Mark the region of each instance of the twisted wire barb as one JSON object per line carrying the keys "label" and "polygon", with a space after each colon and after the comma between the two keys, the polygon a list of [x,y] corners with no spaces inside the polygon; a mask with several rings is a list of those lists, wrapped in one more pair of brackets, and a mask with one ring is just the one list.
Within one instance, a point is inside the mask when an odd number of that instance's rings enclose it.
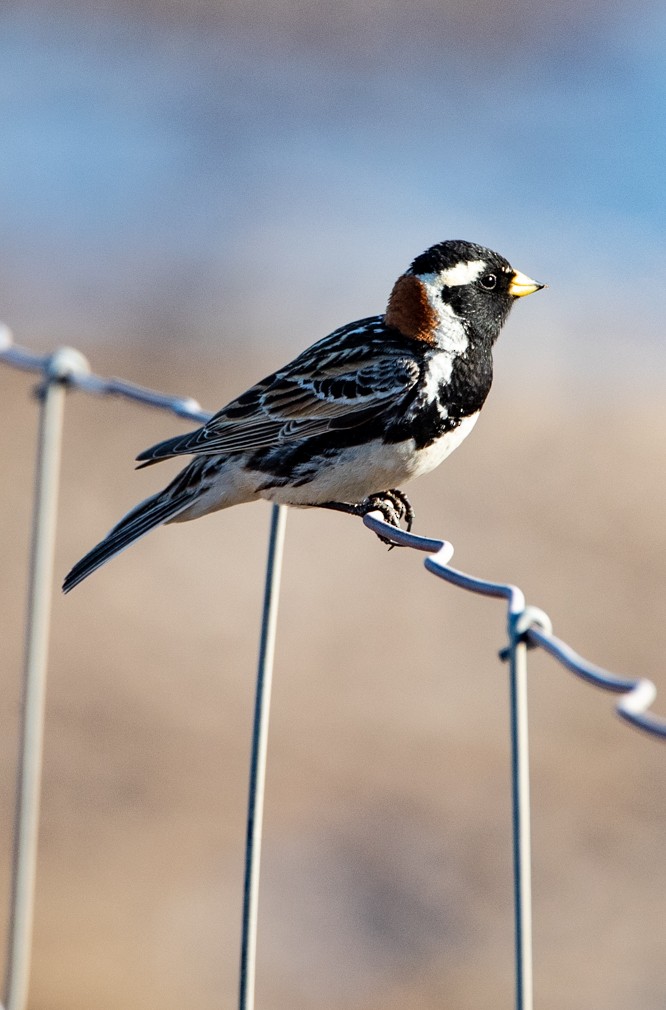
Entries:
{"label": "twisted wire barb", "polygon": [[[396,544],[432,554],[425,559],[424,566],[428,571],[448,582],[473,593],[507,599],[509,639],[516,636],[525,640],[529,646],[542,648],[573,674],[596,687],[623,695],[616,707],[616,712],[623,720],[653,736],[666,740],[666,720],[648,711],[657,694],[655,684],[646,678],[621,678],[583,658],[570,646],[554,635],[550,618],[541,609],[526,605],[524,594],[517,586],[480,580],[447,565],[453,554],[453,548],[448,542],[419,536],[396,529],[384,521],[379,512],[365,515],[363,522],[367,527]],[[511,651],[509,646],[500,651],[501,659],[508,659]]]}

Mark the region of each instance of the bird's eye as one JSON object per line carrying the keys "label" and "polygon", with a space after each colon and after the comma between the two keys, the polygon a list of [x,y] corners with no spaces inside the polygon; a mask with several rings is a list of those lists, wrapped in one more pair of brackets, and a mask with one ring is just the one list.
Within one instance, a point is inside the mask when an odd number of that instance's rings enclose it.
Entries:
{"label": "bird's eye", "polygon": [[497,284],[497,276],[493,273],[488,273],[480,278],[480,283],[482,287],[486,290],[490,291],[494,290]]}

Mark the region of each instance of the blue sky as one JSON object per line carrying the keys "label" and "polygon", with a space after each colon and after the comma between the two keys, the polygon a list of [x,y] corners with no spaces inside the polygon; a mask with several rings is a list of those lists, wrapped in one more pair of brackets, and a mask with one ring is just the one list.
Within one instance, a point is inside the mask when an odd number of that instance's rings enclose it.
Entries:
{"label": "blue sky", "polygon": [[599,339],[622,344],[629,326],[648,362],[662,359],[666,214],[662,195],[666,154],[666,14],[657,5],[533,6],[480,4],[476,20],[447,5],[425,4],[419,19],[410,21],[399,6],[378,0],[359,24],[351,8],[328,24],[314,7],[286,4],[266,17],[237,13],[202,23],[183,5],[179,16],[159,16],[159,4],[112,7],[7,3],[0,17],[0,238],[4,248],[0,312],[20,340],[55,341],[132,341],[248,342],[261,347],[269,338],[299,347],[347,319],[382,310],[391,281],[423,247],[446,237],[464,237],[496,247],[521,268],[552,284],[540,308],[540,323],[558,335],[564,358],[573,345],[594,360]]}

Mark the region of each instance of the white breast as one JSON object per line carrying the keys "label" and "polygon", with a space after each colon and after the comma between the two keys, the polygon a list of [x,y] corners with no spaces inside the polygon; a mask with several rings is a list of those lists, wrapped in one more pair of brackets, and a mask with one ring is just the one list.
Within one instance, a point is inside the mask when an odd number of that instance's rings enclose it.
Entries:
{"label": "white breast", "polygon": [[418,451],[415,455],[417,466],[411,476],[413,477],[428,472],[436,467],[458,447],[472,430],[478,419],[480,411],[474,414],[464,418],[456,428],[444,435],[431,445]]}
{"label": "white breast", "polygon": [[342,450],[334,459],[321,459],[315,478],[298,487],[288,486],[268,488],[259,492],[260,496],[279,503],[297,505],[316,504],[329,501],[359,502],[371,494],[397,487],[416,477],[429,472],[437,466],[458,447],[472,429],[478,417],[478,413],[463,420],[456,429],[444,435],[430,446],[417,450],[412,439],[393,444],[386,444],[379,440]]}

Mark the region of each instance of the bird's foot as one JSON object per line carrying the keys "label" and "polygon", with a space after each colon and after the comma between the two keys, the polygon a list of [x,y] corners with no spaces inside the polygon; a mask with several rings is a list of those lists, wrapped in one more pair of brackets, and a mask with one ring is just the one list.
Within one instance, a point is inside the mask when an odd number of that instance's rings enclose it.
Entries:
{"label": "bird's foot", "polygon": [[[414,510],[409,500],[403,492],[398,489],[389,489],[389,490],[370,496],[359,504],[359,515],[365,515],[373,511],[379,511],[386,522],[399,529],[403,521],[408,532],[410,532],[414,518]],[[381,542],[386,543],[391,551],[397,545],[387,538],[376,533]]]}
{"label": "bird's foot", "polygon": [[[369,496],[359,503],[332,502],[324,503],[319,506],[357,516],[364,516],[374,511],[379,511],[385,522],[397,528],[404,522],[408,533],[411,529],[414,518],[414,511],[406,495],[398,489],[389,489]],[[389,545],[389,549],[398,546],[385,537],[376,534],[381,541]]]}

